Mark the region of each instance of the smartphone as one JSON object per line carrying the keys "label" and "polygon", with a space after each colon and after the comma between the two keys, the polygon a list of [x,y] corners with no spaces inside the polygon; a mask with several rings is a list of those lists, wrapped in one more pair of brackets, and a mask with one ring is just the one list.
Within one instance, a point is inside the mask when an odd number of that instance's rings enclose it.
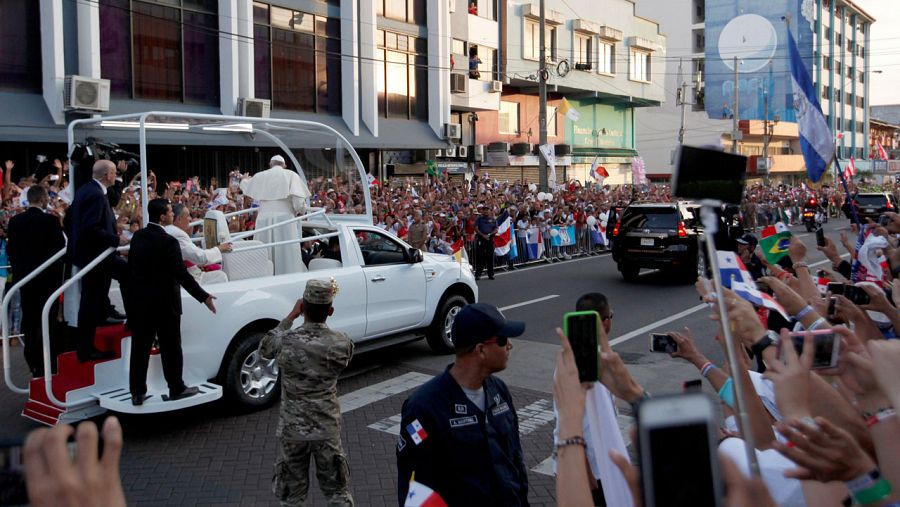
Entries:
{"label": "smartphone", "polygon": [[[811,332],[814,336],[814,353],[811,369],[819,369],[832,368],[837,366],[839,357],[841,340],[833,331],[826,329]],[[805,331],[797,333],[791,333],[791,340],[798,357],[802,354]],[[778,351],[779,357],[784,361],[784,348],[782,342],[779,342]]]}
{"label": "smartphone", "polygon": [[27,492],[24,474],[24,453],[21,439],[0,441],[0,505],[24,505],[28,504]]}
{"label": "smartphone", "polygon": [[672,176],[672,194],[681,198],[702,200],[711,199],[731,204],[739,204],[742,200],[746,177],[747,160],[745,156],[728,153],[718,149],[708,149],[689,146],[683,146],[678,150],[677,161]]}
{"label": "smartphone", "polygon": [[844,295],[844,290],[845,284],[841,283],[831,282],[827,284],[827,291],[831,292],[834,295]]}
{"label": "smartphone", "polygon": [[716,507],[721,505],[722,487],[716,442],[717,436],[716,409],[711,399],[703,393],[695,392],[678,395],[655,397],[639,403],[637,416],[638,444],[642,473],[643,506],[648,507]]}
{"label": "smartphone", "polygon": [[852,285],[846,285],[844,289],[843,295],[849,300],[853,303],[857,305],[864,305],[869,304],[870,298],[867,292],[860,287]]}
{"label": "smartphone", "polygon": [[598,341],[600,321],[600,315],[594,311],[582,311],[580,312],[572,312],[564,314],[564,331],[569,341],[573,351],[581,382],[596,382],[599,378],[599,370]]}
{"label": "smartphone", "polygon": [[820,227],[815,232],[817,245],[821,247],[825,247],[826,246],[826,242],[824,233],[824,229]]}
{"label": "smartphone", "polygon": [[878,225],[883,227],[887,226],[890,222],[890,218],[886,215],[880,215],[878,219]]}
{"label": "smartphone", "polygon": [[833,316],[835,315],[836,307],[835,309],[836,303],[836,297],[831,297],[829,301],[829,303],[827,311],[827,315],[829,316]]}
{"label": "smartphone", "polygon": [[667,334],[659,333],[650,333],[650,352],[667,353],[672,353],[678,350],[677,342],[672,337]]}

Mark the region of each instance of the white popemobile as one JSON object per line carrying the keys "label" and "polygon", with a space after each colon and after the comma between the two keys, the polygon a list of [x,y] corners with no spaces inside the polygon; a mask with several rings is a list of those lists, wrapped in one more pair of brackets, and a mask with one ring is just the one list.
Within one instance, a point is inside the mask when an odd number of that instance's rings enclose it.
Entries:
{"label": "white popemobile", "polygon": [[[72,121],[68,128],[70,154],[76,141],[76,127],[81,141],[91,136],[114,142],[134,143],[134,133],[139,137],[142,181],[147,181],[147,138],[150,133],[161,143],[184,144],[191,134],[225,137],[213,143],[279,149],[315,193],[319,182],[339,182],[365,200],[365,213],[337,215],[310,206],[305,214],[273,226],[300,227],[303,242],[338,240],[341,260],[314,258],[304,271],[274,275],[269,253],[273,245],[251,240],[254,231],[229,235],[227,220],[237,214],[255,212],[256,207],[226,215],[211,211],[203,222],[216,231],[206,237],[233,242],[234,251],[223,255],[222,269],[229,280],[203,287],[217,298],[215,316],[183,291],[182,340],[185,384],[201,387],[199,395],[174,401],[162,401],[167,390],[158,354],[152,355],[147,381],[149,398],[142,406],[132,406],[128,386],[130,334],[122,325],[98,328],[96,343],[98,349],[116,351],[115,359],[79,364],[72,351],[57,358],[58,372],[51,375],[48,323],[50,304],[65,291],[68,316],[77,297],[78,279],[115,250],[110,249],[63,284],[47,302],[43,310],[44,377],[31,380],[28,387],[18,387],[11,377],[8,310],[12,296],[34,276],[27,277],[5,293],[1,309],[4,380],[11,390],[25,395],[23,416],[48,425],[88,418],[108,410],[136,414],[172,411],[224,398],[242,408],[264,407],[276,401],[280,393],[276,361],[263,361],[257,351],[260,338],[290,312],[309,278],[332,279],[339,289],[329,325],[350,335],[359,351],[425,338],[435,353],[452,352],[451,324],[462,306],[477,301],[478,290],[470,266],[447,255],[423,253],[374,225],[367,178],[358,156],[345,138],[331,128],[316,122],[163,112],[147,113]],[[146,218],[147,186],[142,186],[142,201]],[[32,275],[64,255],[63,250]],[[114,302],[120,299],[116,290],[109,295]]]}

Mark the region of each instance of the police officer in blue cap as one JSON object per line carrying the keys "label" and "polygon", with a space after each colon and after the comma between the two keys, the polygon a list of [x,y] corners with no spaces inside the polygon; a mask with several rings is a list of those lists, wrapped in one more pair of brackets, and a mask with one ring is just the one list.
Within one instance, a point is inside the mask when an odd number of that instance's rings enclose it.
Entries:
{"label": "police officer in blue cap", "polygon": [[524,322],[507,320],[492,304],[476,303],[465,307],[456,315],[451,332],[456,354],[455,362],[442,373],[424,384],[403,403],[400,433],[397,446],[398,480],[398,499],[401,506],[405,503],[411,479],[433,489],[451,507],[484,505],[527,506],[527,475],[519,435],[518,421],[511,396],[505,383],[492,374],[505,370],[512,345],[508,338],[520,336],[525,330]]}

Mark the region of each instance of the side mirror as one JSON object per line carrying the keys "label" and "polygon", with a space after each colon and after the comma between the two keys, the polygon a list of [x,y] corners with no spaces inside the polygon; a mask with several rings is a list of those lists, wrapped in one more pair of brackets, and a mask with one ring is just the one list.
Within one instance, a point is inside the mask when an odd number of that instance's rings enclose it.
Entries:
{"label": "side mirror", "polygon": [[411,247],[408,250],[408,258],[410,263],[418,263],[423,261],[423,256],[421,250]]}

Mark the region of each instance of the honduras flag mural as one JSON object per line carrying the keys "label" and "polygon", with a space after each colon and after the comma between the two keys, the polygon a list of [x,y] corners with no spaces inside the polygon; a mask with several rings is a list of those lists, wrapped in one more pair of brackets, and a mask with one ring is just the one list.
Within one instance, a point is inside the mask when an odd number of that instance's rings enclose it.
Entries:
{"label": "honduras flag mural", "polygon": [[811,181],[818,182],[834,157],[834,145],[831,133],[820,107],[817,94],[806,66],[804,64],[792,34],[788,29],[788,35],[792,84],[794,95],[794,107],[796,111],[800,137],[801,148],[809,177]]}

